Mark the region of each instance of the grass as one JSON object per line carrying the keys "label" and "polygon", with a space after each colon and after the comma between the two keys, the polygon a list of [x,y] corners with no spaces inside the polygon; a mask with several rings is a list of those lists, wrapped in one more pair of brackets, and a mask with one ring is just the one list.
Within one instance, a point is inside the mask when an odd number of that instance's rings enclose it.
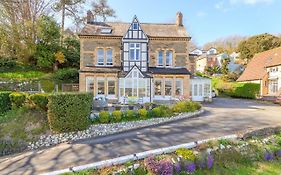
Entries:
{"label": "grass", "polygon": [[273,161],[271,162],[255,162],[252,166],[251,164],[245,165],[246,164],[233,163],[230,165],[226,167],[216,165],[210,170],[199,170],[194,173],[194,175],[226,175],[224,174],[231,175],[253,175],[251,174],[260,175],[280,175],[281,173],[281,165],[280,167],[281,161]]}
{"label": "grass", "polygon": [[39,136],[45,133],[49,130],[48,127],[47,115],[45,111],[23,108],[19,108],[21,109],[15,109],[8,112],[0,115],[0,140],[4,140],[23,141],[27,142],[32,141],[38,139]]}
{"label": "grass", "polygon": [[18,80],[37,79],[42,78],[48,76],[49,76],[49,74],[41,71],[15,71],[13,72],[0,72],[0,77],[1,79]]}

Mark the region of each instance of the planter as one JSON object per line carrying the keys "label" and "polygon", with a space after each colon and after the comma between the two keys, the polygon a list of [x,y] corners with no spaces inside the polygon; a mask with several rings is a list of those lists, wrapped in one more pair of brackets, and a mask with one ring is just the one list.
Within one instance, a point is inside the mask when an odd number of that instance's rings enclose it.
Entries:
{"label": "planter", "polygon": [[130,105],[128,106],[129,110],[134,110],[134,106],[132,105]]}

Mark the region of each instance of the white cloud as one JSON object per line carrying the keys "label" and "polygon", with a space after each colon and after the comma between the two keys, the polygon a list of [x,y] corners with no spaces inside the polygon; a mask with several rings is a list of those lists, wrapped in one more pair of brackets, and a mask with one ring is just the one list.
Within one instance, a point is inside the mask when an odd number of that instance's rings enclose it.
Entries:
{"label": "white cloud", "polygon": [[265,4],[269,4],[275,1],[273,0],[229,0],[229,3],[233,5],[236,4],[242,4],[240,3],[248,5]]}

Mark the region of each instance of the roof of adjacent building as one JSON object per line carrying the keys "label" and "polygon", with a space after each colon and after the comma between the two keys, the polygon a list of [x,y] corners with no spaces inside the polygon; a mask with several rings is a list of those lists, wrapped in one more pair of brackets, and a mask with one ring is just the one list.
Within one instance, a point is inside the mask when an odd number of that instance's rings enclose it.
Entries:
{"label": "roof of adjacent building", "polygon": [[266,67],[276,66],[277,65],[281,65],[281,47],[279,47],[277,48],[263,52],[256,54],[253,58],[248,64],[245,70],[241,76],[239,77],[237,81],[243,81],[260,80],[267,74]]}
{"label": "roof of adjacent building", "polygon": [[[85,25],[87,26],[84,27],[79,35],[82,36],[97,36],[95,35],[102,36],[118,36],[123,37],[129,28],[131,24],[132,23],[116,22],[93,22],[91,23]],[[179,26],[175,24],[167,24],[147,23],[140,23],[140,25],[143,31],[150,37],[189,37],[189,36],[184,26]],[[103,29],[104,28],[109,28],[113,31],[109,34],[105,34],[101,33],[101,29]]]}

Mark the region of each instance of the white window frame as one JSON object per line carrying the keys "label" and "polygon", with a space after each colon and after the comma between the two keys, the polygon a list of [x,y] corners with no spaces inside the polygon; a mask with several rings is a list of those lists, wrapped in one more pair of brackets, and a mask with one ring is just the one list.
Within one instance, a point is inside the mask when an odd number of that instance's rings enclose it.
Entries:
{"label": "white window frame", "polygon": [[[94,92],[95,86],[94,88],[95,84],[94,77],[86,77],[86,92],[90,92],[94,93]],[[90,84],[90,83],[94,84],[92,86],[92,90],[89,88],[88,88]]]}
{"label": "white window frame", "polygon": [[[97,81],[96,85],[97,83],[97,90],[96,88],[97,93],[95,94],[100,95],[105,95],[106,91],[104,90],[106,90],[105,85],[106,81],[105,83],[105,79],[98,78]],[[99,94],[99,82],[103,82],[104,86],[103,84],[104,91],[103,89],[104,93],[103,94]]]}
{"label": "white window frame", "polygon": [[[169,97],[173,95],[173,80],[168,78],[167,78],[165,79],[164,80],[164,96]],[[166,86],[166,82],[170,82],[171,87],[170,85],[169,89],[170,87],[170,93],[168,96],[166,93],[166,89],[168,89]]]}
{"label": "white window frame", "polygon": [[[171,50],[166,50],[166,54],[165,52],[166,56],[165,65],[167,67],[171,67],[173,62],[173,51]],[[168,55],[169,52],[169,57]]]}
{"label": "white window frame", "polygon": [[[176,79],[175,86],[175,96],[182,96],[183,94],[183,79]],[[177,82],[180,82],[180,88],[179,86],[180,90],[180,94],[177,95],[177,91],[178,87],[177,86]]]}
{"label": "white window frame", "polygon": [[[104,49],[102,48],[98,48],[97,51],[97,65],[100,66],[104,66]],[[102,57],[99,53],[99,51],[102,51],[103,55],[102,53]]]}
{"label": "white window frame", "polygon": [[[163,90],[163,84],[164,86],[162,79],[154,79],[154,84],[153,82],[154,87],[153,85],[154,89],[153,87],[154,95],[155,96],[157,97],[158,95],[158,97],[163,95],[162,91],[163,92],[162,88]],[[158,94],[156,94],[156,89],[155,91],[156,87],[156,83],[158,80],[161,84],[160,85],[160,95]]]}
{"label": "white window frame", "polygon": [[[164,50],[159,50],[157,54],[157,65],[161,67],[164,66],[164,54],[165,54]],[[159,60],[160,56],[160,51],[162,54],[162,63],[160,63],[160,58]]]}
{"label": "white window frame", "polygon": [[[112,66],[113,64],[113,49],[109,48],[107,48],[105,52],[106,54],[106,65],[108,66]],[[109,57],[108,52],[109,51],[111,51],[111,57]]]}
{"label": "white window frame", "polygon": [[[140,61],[141,59],[141,51],[140,53],[141,47],[141,43],[129,43],[129,60],[134,61]],[[134,58],[131,58],[131,52],[133,52]],[[139,58],[137,60],[137,56],[138,54]],[[138,48],[137,46],[138,44]]]}

